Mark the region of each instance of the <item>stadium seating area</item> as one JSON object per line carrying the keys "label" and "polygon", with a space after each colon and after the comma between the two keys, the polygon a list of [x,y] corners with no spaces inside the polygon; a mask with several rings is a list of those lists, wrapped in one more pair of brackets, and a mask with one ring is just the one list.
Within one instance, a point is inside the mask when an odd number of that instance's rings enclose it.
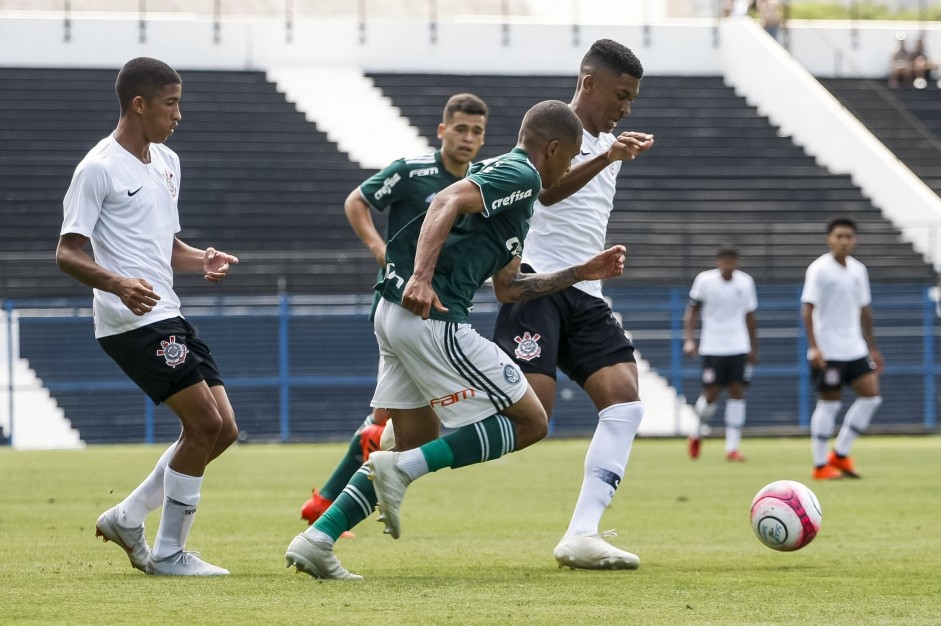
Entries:
{"label": "stadium seating area", "polygon": [[[629,118],[620,126],[655,134],[656,147],[622,169],[615,213],[609,226],[609,240],[629,246],[628,268],[621,284],[686,285],[700,269],[712,266],[715,247],[725,241],[739,246],[743,265],[761,283],[800,283],[807,263],[825,250],[824,223],[835,214],[849,214],[858,221],[863,238],[858,254],[869,265],[872,281],[932,282],[933,272],[851,182],[848,176],[833,176],[786,137],[778,137],[773,126],[717,77],[647,76]],[[444,99],[457,91],[471,91],[484,98],[492,110],[483,156],[494,156],[514,146],[522,114],[536,101],[548,99],[570,100],[576,83],[574,76],[490,76],[371,74],[375,82],[432,142]]]}
{"label": "stadium seating area", "polygon": [[[181,126],[168,143],[182,159],[181,239],[198,246],[212,245],[242,257],[237,279],[227,281],[212,292],[220,294],[274,294],[280,287],[291,293],[327,293],[359,291],[374,277],[375,263],[350,231],[341,206],[347,195],[367,174],[342,154],[258,72],[185,71]],[[65,70],[0,68],[0,139],[0,183],[5,219],[0,234],[0,293],[9,298],[88,296],[88,290],[57,270],[52,255],[62,219],[62,200],[77,162],[101,138],[113,130],[119,115],[113,89],[115,70]],[[204,280],[194,276],[180,276],[177,281],[181,294],[206,293]],[[351,273],[369,278],[351,281]]]}

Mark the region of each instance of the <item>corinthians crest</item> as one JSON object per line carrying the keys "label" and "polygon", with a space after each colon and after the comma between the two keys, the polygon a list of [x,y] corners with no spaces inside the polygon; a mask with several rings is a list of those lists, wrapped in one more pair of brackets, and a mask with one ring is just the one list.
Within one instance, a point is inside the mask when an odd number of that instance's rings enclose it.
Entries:
{"label": "corinthians crest", "polygon": [[173,178],[174,177],[173,173],[169,171],[164,171],[164,177],[166,181],[169,192],[172,198],[175,198],[177,193],[177,189],[174,183]]}
{"label": "corinthians crest", "polygon": [[176,342],[176,336],[169,336],[168,340],[161,340],[161,349],[156,351],[156,356],[164,356],[166,364],[174,368],[184,362],[188,354],[189,350],[185,345]]}
{"label": "corinthians crest", "polygon": [[527,331],[521,336],[515,336],[514,341],[518,344],[515,353],[515,357],[519,360],[530,361],[540,356],[541,352],[541,348],[537,342],[541,337],[538,333],[532,334]]}

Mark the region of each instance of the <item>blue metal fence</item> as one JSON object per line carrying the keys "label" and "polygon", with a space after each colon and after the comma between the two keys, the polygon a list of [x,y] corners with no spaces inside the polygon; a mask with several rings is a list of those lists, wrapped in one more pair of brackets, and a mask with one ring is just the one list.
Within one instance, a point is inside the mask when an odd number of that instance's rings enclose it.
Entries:
{"label": "blue metal fence", "polygon": [[[338,298],[296,297],[195,299],[184,304],[184,313],[198,328],[220,364],[244,436],[250,440],[301,441],[345,439],[366,414],[374,385],[378,354],[367,316],[372,297],[367,295]],[[15,345],[87,443],[169,441],[178,435],[179,421],[163,406],[155,407],[102,352],[93,338],[89,302],[7,301],[3,307],[8,320],[6,345]],[[934,302],[923,285],[877,285],[873,287],[877,337],[887,363],[881,390],[886,400],[872,427],[880,430],[929,431],[936,429],[937,377],[941,372]],[[806,430],[814,400],[805,358],[806,344],[799,313],[799,285],[759,288],[759,362],[749,393],[748,429],[785,433]],[[699,363],[682,355],[682,319],[687,293],[683,288],[611,289],[607,292],[643,358],[692,402],[699,393]],[[554,435],[580,435],[592,432],[597,419],[595,410],[582,391],[560,374],[559,393],[551,428]],[[482,334],[490,335],[497,306],[489,290],[480,291],[471,321]],[[10,401],[0,409],[10,417],[17,388],[11,373],[4,382]],[[13,354],[9,350],[0,357],[12,372]]]}

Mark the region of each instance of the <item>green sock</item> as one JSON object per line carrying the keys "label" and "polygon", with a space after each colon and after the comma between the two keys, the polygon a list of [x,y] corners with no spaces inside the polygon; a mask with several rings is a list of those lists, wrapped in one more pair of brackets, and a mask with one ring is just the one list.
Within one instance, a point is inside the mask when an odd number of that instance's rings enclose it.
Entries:
{"label": "green sock", "polygon": [[367,466],[363,465],[353,475],[346,487],[322,516],[314,523],[313,527],[329,536],[335,541],[339,538],[342,533],[352,528],[371,515],[376,505],[377,500]]}
{"label": "green sock", "polygon": [[363,463],[363,459],[360,433],[362,426],[352,438],[345,454],[336,467],[333,473],[319,491],[320,495],[329,500],[335,500],[340,494]]}
{"label": "green sock", "polygon": [[458,468],[499,458],[515,450],[515,432],[512,422],[498,413],[479,422],[461,427],[442,437],[422,446],[420,450],[426,461],[430,472],[436,471],[445,467]]}

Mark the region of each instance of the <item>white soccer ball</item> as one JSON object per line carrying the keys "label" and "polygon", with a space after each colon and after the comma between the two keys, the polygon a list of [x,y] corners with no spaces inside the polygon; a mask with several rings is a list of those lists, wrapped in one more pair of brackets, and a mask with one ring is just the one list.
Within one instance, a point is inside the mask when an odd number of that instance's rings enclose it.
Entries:
{"label": "white soccer ball", "polygon": [[816,495],[804,484],[790,480],[779,480],[766,485],[756,495],[752,502],[750,514],[752,527],[760,541],[770,548],[780,551],[794,551],[802,548],[811,542],[819,531],[822,519],[822,510]]}

